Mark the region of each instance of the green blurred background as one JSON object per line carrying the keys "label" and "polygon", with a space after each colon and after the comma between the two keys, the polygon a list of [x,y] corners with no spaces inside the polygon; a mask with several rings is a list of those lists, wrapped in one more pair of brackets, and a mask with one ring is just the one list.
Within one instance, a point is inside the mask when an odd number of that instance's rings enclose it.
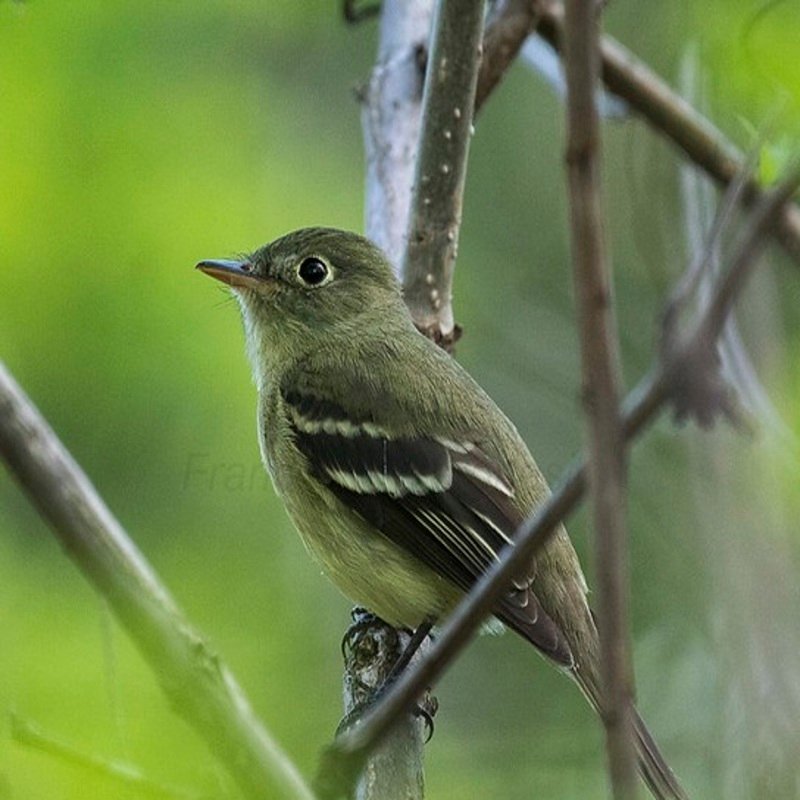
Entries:
{"label": "green blurred background", "polygon": [[[363,155],[356,87],[368,76],[376,45],[376,25],[344,26],[335,2],[62,2],[0,3],[0,355],[57,431],[185,610],[239,677],[263,719],[307,775],[340,719],[340,643],[350,608],[309,561],[260,469],[254,432],[255,396],[244,354],[237,309],[217,287],[191,269],[197,260],[242,251],[304,224],[362,227]],[[630,502],[635,653],[641,709],[694,797],[796,797],[800,748],[798,680],[798,464],[795,437],[800,431],[800,288],[797,267],[773,248],[770,265],[752,284],[742,312],[743,327],[773,404],[785,424],[750,439],[660,422],[633,451]],[[171,713],[150,671],[5,472],[0,489],[0,798],[135,798],[141,795],[108,778],[11,741],[10,711],[90,754],[133,761],[155,779],[212,796],[236,796],[235,788],[192,731]],[[513,418],[553,482],[580,448],[582,429],[562,164],[563,109],[557,96],[527,69],[517,65],[481,115],[473,142],[456,286],[456,313],[466,332],[457,355]],[[469,648],[436,690],[441,703],[435,738],[426,749],[430,798],[601,798],[606,796],[600,728],[574,688],[513,637],[483,637]],[[779,95],[790,97],[764,162],[780,161],[798,115],[800,15],[794,3],[611,3],[606,27],[675,84],[689,42],[697,43],[707,69],[709,111],[743,147]],[[633,385],[653,357],[657,310],[688,257],[676,153],[635,119],[606,125],[608,215],[627,383]],[[591,577],[585,512],[569,526]]]}

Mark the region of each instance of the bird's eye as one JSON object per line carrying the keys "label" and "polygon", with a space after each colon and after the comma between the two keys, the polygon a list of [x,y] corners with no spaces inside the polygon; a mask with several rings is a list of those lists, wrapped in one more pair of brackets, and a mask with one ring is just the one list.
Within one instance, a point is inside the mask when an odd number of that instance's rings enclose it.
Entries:
{"label": "bird's eye", "polygon": [[303,260],[298,269],[298,274],[301,280],[308,286],[318,286],[328,279],[330,272],[329,267],[321,259],[314,257],[310,257]]}

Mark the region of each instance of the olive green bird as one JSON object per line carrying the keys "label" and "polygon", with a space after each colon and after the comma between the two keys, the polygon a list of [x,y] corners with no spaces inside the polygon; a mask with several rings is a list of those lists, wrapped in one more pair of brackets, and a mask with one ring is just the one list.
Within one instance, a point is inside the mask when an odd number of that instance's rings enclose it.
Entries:
{"label": "olive green bird", "polygon": [[[391,267],[380,250],[364,237],[335,229],[311,228],[289,233],[239,261],[202,261],[197,268],[232,287],[241,307],[249,356],[259,394],[258,433],[263,461],[306,547],[344,594],[394,626],[410,628],[444,618],[509,544],[522,520],[550,493],[544,478],[512,423],[458,363],[416,330]],[[523,637],[576,681],[596,710],[601,706],[598,635],[586,597],[587,585],[566,531],[561,525],[524,574],[518,577],[494,611],[496,618]],[[657,799],[686,797],[638,715],[636,733],[641,774]]]}

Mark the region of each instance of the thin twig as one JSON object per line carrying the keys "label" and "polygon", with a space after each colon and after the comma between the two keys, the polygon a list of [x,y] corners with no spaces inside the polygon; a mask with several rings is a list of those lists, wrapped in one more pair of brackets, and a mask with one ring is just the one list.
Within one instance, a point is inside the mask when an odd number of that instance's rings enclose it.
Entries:
{"label": "thin twig", "polygon": [[[696,243],[689,265],[663,308],[659,346],[662,352],[669,354],[682,334],[680,322],[692,306],[697,314],[705,302],[719,270],[721,256],[720,245],[724,230],[731,220],[750,172],[744,171],[726,189],[710,227],[702,218],[703,214],[699,213],[698,218],[689,218],[690,207],[699,205],[685,190],[686,202],[687,230],[695,232]],[[673,404],[680,419],[690,415],[703,427],[709,427],[715,420],[721,410],[731,423],[741,430],[754,430],[754,423],[748,409],[742,405],[738,386],[725,371],[725,357],[732,338],[742,346],[735,327],[735,320],[731,314],[725,334],[716,341],[704,370],[692,373],[698,380],[688,381],[683,392],[673,394]],[[683,187],[695,180],[705,181],[705,176],[685,164],[682,168]]]}
{"label": "thin twig", "polygon": [[711,341],[718,337],[735,300],[750,276],[757,262],[757,256],[762,248],[760,232],[772,228],[776,222],[773,218],[773,208],[783,208],[794,196],[800,183],[800,164],[796,161],[790,168],[788,177],[766,194],[764,200],[753,211],[748,228],[744,232],[730,268],[722,275],[712,296],[701,326],[696,335]]}
{"label": "thin twig", "polygon": [[475,116],[479,111],[485,102],[497,86],[519,53],[526,39],[535,27],[537,14],[537,0],[499,0],[492,11],[490,18],[487,20],[483,43],[483,57],[478,76],[475,100]]}
{"label": "thin twig", "polygon": [[[331,750],[344,760],[357,761],[365,756],[391,727],[398,714],[410,708],[426,688],[435,684],[455,657],[472,638],[514,578],[546,542],[558,523],[563,522],[583,498],[586,488],[586,461],[581,457],[567,472],[551,495],[520,527],[515,536],[515,546],[507,549],[459,604],[429,651],[416,668],[406,671],[388,691],[380,703],[366,715],[358,727],[344,734],[333,743]],[[690,362],[698,341],[694,336],[667,361],[656,365],[628,395],[623,406],[622,423],[626,443],[635,439],[663,410],[671,395],[671,383],[676,372]],[[733,269],[749,269],[749,260],[757,256],[772,228],[779,223],[781,208],[800,182],[800,174],[792,174],[773,192],[766,195],[758,205],[733,264]],[[698,330],[703,328],[700,320]]]}
{"label": "thin twig", "polygon": [[582,369],[583,396],[588,428],[588,471],[593,523],[601,652],[602,705],[600,709],[605,728],[611,787],[615,800],[626,800],[637,796],[636,756],[633,739],[633,711],[634,681],[629,626],[628,536],[626,521],[626,480],[625,447],[619,407],[620,385],[619,346],[612,301],[612,278],[605,247],[601,176],[600,127],[595,100],[598,72],[599,9],[594,0],[566,0],[563,50],[567,85],[567,125],[566,162],[569,192],[574,283],[577,300]]}
{"label": "thin twig", "polygon": [[357,0],[344,0],[343,7],[343,17],[347,23],[355,25],[359,24],[378,15],[381,10],[381,6],[380,2],[366,3],[361,6]]}
{"label": "thin twig", "polygon": [[[739,205],[739,196],[749,176],[743,172],[727,189],[712,223],[714,192],[712,183],[705,174],[687,163],[681,166],[681,194],[688,250],[695,261],[682,282],[684,286],[675,292],[663,318],[662,340],[672,339],[677,334],[676,323],[681,307],[686,307],[691,296],[700,304],[707,300],[715,279],[720,273],[722,231],[729,223]],[[735,314],[731,312],[718,343],[721,376],[731,386],[736,398],[736,405],[749,428],[754,429],[756,424],[768,426],[780,441],[788,443],[795,438],[770,399],[757,373],[739,330]],[[696,106],[702,109],[704,100],[703,81],[696,48],[691,47],[682,59],[680,84],[683,94]],[[755,171],[759,156],[781,108],[776,108],[759,127],[755,141],[748,149],[746,167],[748,173]]]}
{"label": "thin twig", "polygon": [[[753,235],[753,231],[770,230],[776,223],[769,210],[790,201],[800,181],[800,166],[795,164],[788,177],[777,187],[766,194],[764,199],[754,210],[748,225],[735,249],[731,267],[718,278],[700,315],[700,322],[695,325],[688,339],[688,357],[678,366],[674,366],[670,375],[673,392],[672,400],[679,418],[690,415],[704,425],[709,425],[721,414],[736,421],[738,409],[730,388],[721,374],[718,342],[725,324],[729,320],[733,304],[751,273],[762,245],[761,241]],[[682,349],[677,336],[670,343],[673,351]],[[675,360],[674,354],[668,351],[663,355],[667,363]]]}
{"label": "thin twig", "polygon": [[689,299],[695,295],[703,277],[709,273],[712,262],[719,253],[719,244],[726,228],[731,222],[747,186],[751,181],[758,160],[759,146],[749,150],[748,158],[743,162],[741,170],[727,187],[718,206],[703,246],[694,252],[688,266],[681,279],[676,285],[666,305],[662,319],[662,324],[667,335],[671,335],[670,326],[675,323],[680,312],[684,310]]}
{"label": "thin twig", "polygon": [[178,786],[161,783],[150,778],[137,766],[131,763],[114,759],[106,759],[95,754],[86,752],[45,732],[28,720],[12,713],[11,718],[11,738],[16,744],[33,749],[78,767],[89,770],[135,790],[142,795],[179,800],[199,800],[210,796]]}
{"label": "thin twig", "polygon": [[456,257],[461,219],[468,150],[472,132],[472,121],[484,18],[484,0],[440,0],[434,20],[423,100],[423,119],[419,155],[417,159],[408,238],[402,269],[404,296],[417,326],[430,337],[446,346],[453,343],[456,338],[451,299],[453,271]]}
{"label": "thin twig", "polygon": [[[366,182],[365,234],[382,248],[399,274],[406,242],[416,159],[420,138],[424,66],[428,62],[427,45],[434,5],[433,0],[382,0],[378,58],[369,80],[360,95],[363,104],[362,117],[367,169]],[[534,14],[537,0],[503,0],[491,17],[486,28],[476,91],[475,114],[497,86],[535,22]],[[346,15],[356,4],[351,2],[344,5]]]}
{"label": "thin twig", "polygon": [[[624,99],[652,125],[654,129],[672,141],[695,163],[723,186],[730,184],[741,171],[744,160],[743,155],[722,132],[678,94],[643,62],[610,36],[603,36],[600,45],[602,79],[607,88]],[[787,200],[772,233],[794,260],[800,263],[800,206]],[[563,25],[563,12],[560,3],[544,0],[541,5],[537,32],[555,48],[560,49],[560,30]],[[750,180],[743,195],[744,204],[752,205],[763,200],[764,191],[755,180]]]}
{"label": "thin twig", "polygon": [[90,481],[0,361],[0,455],[42,516],[47,520],[66,551],[109,605],[153,670],[177,713],[190,723],[235,778],[246,797],[261,798],[271,792],[274,796],[312,800],[313,795],[294,765],[255,716],[245,696],[232,674],[186,619],[152,569],[105,504]]}

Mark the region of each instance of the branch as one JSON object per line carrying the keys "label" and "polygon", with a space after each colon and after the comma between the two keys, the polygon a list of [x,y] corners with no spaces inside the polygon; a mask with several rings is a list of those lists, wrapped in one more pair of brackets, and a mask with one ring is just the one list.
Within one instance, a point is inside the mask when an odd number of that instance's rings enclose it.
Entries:
{"label": "branch", "polygon": [[141,796],[158,797],[170,800],[208,800],[208,796],[177,786],[164,784],[148,777],[139,767],[134,764],[118,760],[109,760],[81,750],[46,733],[29,721],[11,714],[11,738],[16,744],[34,749],[72,765],[89,770],[136,792]]}
{"label": "branch", "polygon": [[599,120],[595,99],[598,71],[599,10],[594,0],[567,0],[564,33],[564,58],[567,86],[567,161],[574,282],[578,308],[584,405],[588,424],[589,482],[595,538],[595,549],[601,653],[602,701],[600,709],[605,727],[611,785],[615,799],[623,800],[637,796],[636,756],[633,741],[633,710],[634,683],[629,627],[628,538],[625,513],[626,493],[625,445],[619,408],[619,348],[613,311],[611,274],[605,250],[603,225]]}
{"label": "branch", "polygon": [[[679,419],[691,415],[704,425],[709,425],[720,414],[736,420],[738,411],[732,400],[730,390],[721,374],[718,342],[735,301],[753,270],[762,245],[761,232],[771,230],[777,222],[773,210],[790,201],[800,182],[800,166],[795,165],[783,183],[766,194],[764,199],[753,211],[749,225],[742,235],[729,269],[717,279],[715,287],[704,307],[699,321],[694,327],[686,343],[682,343],[676,332],[665,329],[667,334],[662,341],[663,357],[670,371],[669,376],[673,390],[672,401]],[[677,358],[675,352],[685,352],[685,357]]]}
{"label": "branch", "polygon": [[[366,200],[366,234],[384,249],[396,269],[402,263],[406,278],[414,274],[408,267],[406,248],[414,175],[419,181],[421,159],[414,159],[421,147],[438,157],[435,203],[418,195],[415,202],[424,223],[432,212],[449,218],[445,237],[454,257],[460,212],[467,147],[471,133],[471,113],[454,114],[453,107],[467,110],[473,107],[483,9],[482,0],[465,19],[473,27],[471,47],[461,41],[464,21],[452,2],[437,15],[437,26],[432,27],[433,0],[387,0],[383,3],[378,58],[365,93],[362,120],[367,161]],[[422,745],[420,722],[409,715],[395,719],[391,742],[372,756],[365,768],[363,758],[351,770],[352,761],[325,757],[315,785],[326,796],[334,796],[352,784],[363,769],[358,797],[387,797],[389,792],[422,797]],[[391,648],[379,646],[386,636],[397,632],[378,622],[366,629],[357,622],[344,637],[355,641],[354,653],[362,642],[372,646],[373,656],[366,668],[350,657],[345,667],[345,704],[348,714],[365,701],[359,689],[374,682],[365,679],[389,673],[397,657]],[[425,284],[429,300],[432,287],[441,293],[435,302],[447,297],[451,334],[453,327],[449,304],[452,262],[442,284]],[[439,70],[429,70],[424,96],[426,110],[423,129],[422,62],[439,64]],[[421,58],[431,30],[433,56]],[[424,315],[417,314],[407,292],[410,308],[421,327],[425,326]],[[449,116],[446,130],[436,130],[441,116]],[[448,95],[451,90],[469,95],[462,100]],[[435,141],[446,144],[448,153],[430,145]],[[444,24],[455,14],[458,25],[454,28]],[[442,75],[445,86],[437,86]]]}
{"label": "branch", "polygon": [[[420,134],[425,55],[433,14],[433,0],[385,0],[382,4],[378,58],[362,97],[362,123],[366,155],[365,234],[382,248],[398,272],[405,250],[416,156],[421,138]],[[484,37],[484,57],[480,64],[475,102],[475,114],[497,85],[512,62],[535,22],[536,0],[503,0],[491,16]],[[354,10],[353,2],[344,5],[345,18],[363,19],[365,12],[373,13],[374,6]]]}
{"label": "branch", "polygon": [[502,79],[510,66],[516,58],[529,35],[535,28],[537,17],[537,0],[499,0],[487,22],[483,43],[483,59],[480,65],[475,98],[475,116],[479,111],[486,100]]}
{"label": "branch", "polygon": [[[356,800],[420,800],[424,797],[423,742],[423,719],[406,713],[396,720],[391,730],[370,755],[368,761],[342,758],[329,748],[324,754],[314,787],[320,798],[352,797],[357,783]],[[365,710],[389,679],[395,666],[411,639],[409,632],[395,629],[364,609],[356,608],[352,613],[354,623],[345,635],[343,646],[345,661],[344,695],[346,716],[339,726],[337,734],[358,724]],[[421,655],[422,647],[413,657],[411,663],[416,663]],[[435,710],[435,701],[430,700],[431,718]]]}
{"label": "branch", "polygon": [[[421,800],[424,796],[424,770],[423,766],[424,726],[422,719],[408,715],[401,724],[397,724],[371,756],[369,762],[360,779],[357,800]],[[348,716],[358,719],[365,708],[386,683],[396,662],[401,656],[411,637],[406,631],[398,631],[374,617],[352,640],[347,653],[345,675],[346,699],[345,710]]]}
{"label": "branch", "polygon": [[453,272],[458,243],[469,142],[472,134],[472,122],[484,16],[484,0],[440,0],[435,17],[423,98],[423,120],[419,155],[417,159],[408,238],[402,269],[404,296],[418,328],[447,347],[457,339],[451,301]]}
{"label": "branch", "polygon": [[[367,714],[359,726],[338,738],[330,748],[344,760],[357,761],[365,756],[391,727],[398,714],[410,708],[426,688],[435,684],[455,657],[477,632],[484,618],[490,614],[508,586],[546,541],[559,523],[564,521],[580,502],[586,490],[586,460],[581,458],[568,471],[546,502],[539,506],[520,527],[515,536],[515,546],[507,549],[459,604],[429,651],[422,659],[418,667],[404,672],[378,705]],[[627,397],[623,407],[622,424],[625,442],[635,439],[647,425],[655,420],[671,397],[671,384],[678,372],[691,362],[698,339],[697,334],[669,358],[656,366]],[[757,257],[766,237],[779,222],[782,207],[800,183],[800,171],[796,171],[776,190],[765,195],[756,208],[739,250],[733,260],[732,269],[749,270],[751,260]],[[697,330],[703,330],[702,319]]]}
{"label": "branch", "polygon": [[96,589],[106,600],[157,676],[174,709],[197,731],[220,761],[226,765],[247,798],[262,798],[270,791],[274,796],[313,800],[313,795],[292,763],[255,716],[246,697],[229,670],[189,624],[157,576],[49,426],[0,361],[0,454],[41,515],[48,521],[65,550]]}
{"label": "branch", "polygon": [[405,248],[416,154],[420,137],[423,76],[420,54],[424,52],[430,29],[434,0],[383,0],[378,57],[363,96],[362,123],[366,156],[365,232],[386,254],[398,272]]}
{"label": "branch", "polygon": [[[680,334],[679,323],[691,303],[701,309],[720,269],[720,244],[724,229],[730,224],[747,183],[756,166],[761,141],[749,153],[743,170],[729,185],[719,203],[713,221],[709,224],[705,219],[711,200],[701,203],[697,194],[702,189],[711,192],[710,186],[701,174],[685,165],[681,171],[688,235],[694,239],[688,267],[674,288],[662,313],[660,349],[667,353],[674,348]],[[725,331],[715,344],[713,355],[707,353],[707,369],[685,385],[683,393],[675,393],[672,400],[679,420],[690,414],[701,427],[709,427],[721,411],[737,428],[752,429],[754,424],[749,417],[749,409],[740,402],[743,391],[752,396],[749,386],[743,386],[739,374],[731,373],[730,366],[733,355],[739,364],[748,364],[732,314]],[[733,344],[741,352],[733,352]]]}
{"label": "branch", "polygon": [[[679,413],[690,413],[702,419],[712,417],[720,412],[729,414],[728,401],[722,379],[718,376],[719,362],[717,343],[727,320],[732,306],[753,271],[762,247],[759,232],[773,227],[775,222],[770,209],[779,208],[789,202],[800,184],[800,162],[796,162],[787,179],[780,185],[768,193],[765,198],[755,209],[734,256],[731,268],[720,278],[699,322],[695,327],[688,345],[684,346],[689,354],[682,366],[675,366],[672,378],[673,384],[683,392],[677,399]],[[696,366],[711,366],[698,375]]]}
{"label": "branch", "polygon": [[712,346],[719,336],[734,302],[743,289],[755,266],[762,247],[762,231],[768,231],[776,225],[780,225],[780,219],[774,220],[774,209],[782,209],[791,201],[800,183],[800,165],[795,163],[788,177],[778,186],[766,194],[763,201],[753,211],[749,226],[743,235],[730,269],[721,276],[703,317],[693,337],[693,345],[697,348],[706,348]]}
{"label": "branch", "polygon": [[[645,64],[610,36],[603,36],[600,45],[602,79],[608,89],[623,98],[659,132],[672,141],[696,164],[723,186],[729,185],[742,170],[745,160],[742,154],[721,131],[680,96]],[[788,199],[772,231],[784,248],[795,261],[800,262],[800,208]],[[555,48],[561,50],[560,31],[563,26],[563,11],[560,5],[550,0],[542,0],[537,32]],[[746,205],[751,206],[763,200],[765,193],[754,178],[747,183],[743,198]]]}

